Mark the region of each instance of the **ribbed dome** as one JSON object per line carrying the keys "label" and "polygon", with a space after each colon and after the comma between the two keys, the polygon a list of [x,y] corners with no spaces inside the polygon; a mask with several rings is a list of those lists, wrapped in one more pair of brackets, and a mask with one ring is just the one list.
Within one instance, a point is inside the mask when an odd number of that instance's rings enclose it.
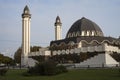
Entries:
{"label": "ribbed dome", "polygon": [[80,19],[73,24],[69,30],[66,36],[66,38],[74,37],[83,36],[103,36],[103,33],[99,26],[95,23],[90,20],[83,17],[83,18]]}

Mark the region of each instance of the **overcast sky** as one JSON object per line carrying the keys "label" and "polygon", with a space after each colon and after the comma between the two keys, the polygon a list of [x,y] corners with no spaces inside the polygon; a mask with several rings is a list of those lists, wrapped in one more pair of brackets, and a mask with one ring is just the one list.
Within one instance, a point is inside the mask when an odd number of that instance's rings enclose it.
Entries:
{"label": "overcast sky", "polygon": [[66,34],[68,30],[75,21],[83,17],[85,17],[91,20],[100,26],[100,27],[104,33],[105,36],[110,36],[118,38],[120,35],[120,0],[0,0],[0,52],[6,55],[13,56],[14,52],[21,46],[22,34],[22,21],[21,15],[25,6],[28,5],[31,15],[32,13],[31,22],[31,46],[37,45],[40,46],[49,46],[50,41],[53,40],[54,40],[54,25],[56,17],[58,14],[60,16],[62,24],[62,38],[65,38]]}

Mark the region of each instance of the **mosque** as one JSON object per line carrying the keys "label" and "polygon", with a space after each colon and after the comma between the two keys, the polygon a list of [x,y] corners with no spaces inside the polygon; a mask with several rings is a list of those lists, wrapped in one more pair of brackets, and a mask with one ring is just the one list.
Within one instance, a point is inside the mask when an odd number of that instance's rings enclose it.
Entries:
{"label": "mosque", "polygon": [[56,18],[54,26],[55,26],[55,40],[50,42],[50,48],[43,48],[41,49],[37,52],[30,52],[30,23],[31,15],[28,6],[26,6],[23,11],[22,18],[22,46],[21,65],[24,66],[31,66],[35,65],[36,60],[33,59],[32,56],[45,56],[59,63],[64,64],[74,64],[76,68],[77,67],[112,67],[119,66],[120,58],[120,38],[106,37],[100,27],[94,22],[84,17],[74,22],[73,24],[68,31],[65,38],[63,39],[61,38],[62,28],[62,23],[59,16]]}

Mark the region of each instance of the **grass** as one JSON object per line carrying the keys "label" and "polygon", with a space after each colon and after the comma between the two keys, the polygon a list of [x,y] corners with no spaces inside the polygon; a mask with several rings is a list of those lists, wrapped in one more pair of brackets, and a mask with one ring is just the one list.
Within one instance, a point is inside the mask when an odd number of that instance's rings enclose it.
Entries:
{"label": "grass", "polygon": [[120,80],[120,73],[118,69],[75,69],[73,70],[69,70],[69,72],[67,73],[57,75],[53,76],[32,76],[28,77],[22,76],[22,73],[26,71],[27,70],[9,70],[5,76],[0,76],[0,80]]}

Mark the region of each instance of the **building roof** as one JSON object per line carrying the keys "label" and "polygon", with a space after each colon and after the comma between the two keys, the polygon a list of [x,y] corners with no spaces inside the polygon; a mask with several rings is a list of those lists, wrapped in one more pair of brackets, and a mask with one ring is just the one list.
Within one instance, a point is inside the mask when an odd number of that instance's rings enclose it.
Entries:
{"label": "building roof", "polygon": [[81,36],[79,37],[75,37],[67,38],[60,40],[55,41],[51,41],[51,44],[50,45],[54,44],[59,45],[62,43],[68,44],[70,42],[78,43],[82,41],[86,42],[86,43],[90,44],[94,41],[98,43],[99,44],[101,44],[105,42],[111,44],[120,45],[120,40],[112,37],[108,37],[96,36]]}
{"label": "building roof", "polygon": [[89,31],[91,32],[94,31],[97,37],[98,36],[103,36],[103,32],[102,31],[98,25],[92,21],[84,17],[80,19],[75,22],[68,31],[66,37],[67,38],[69,38],[69,34],[75,33],[75,35],[78,31],[80,34],[81,37],[82,31],[86,32]]}
{"label": "building roof", "polygon": [[[51,41],[50,46],[55,45],[59,45],[63,43],[68,44],[72,42],[76,43],[85,42],[88,44],[94,44],[95,41],[97,44],[101,44],[106,43],[113,45],[120,46],[120,39],[118,38],[119,39],[111,37],[107,37],[103,36],[103,32],[102,31],[98,25],[92,21],[83,17],[83,18],[80,19],[75,22],[68,31],[68,32],[65,39],[53,41]],[[94,35],[81,35],[83,30],[85,32],[87,33],[89,30],[89,32],[93,32],[96,34]],[[76,35],[79,31],[80,35]],[[69,37],[69,34],[72,34],[72,36]],[[74,33],[74,37],[73,34],[73,32]]]}
{"label": "building roof", "polygon": [[55,26],[60,25],[61,27],[62,24],[59,16],[57,16],[56,19],[54,26],[55,24]]}
{"label": "building roof", "polygon": [[24,18],[25,17],[30,17],[31,18],[30,10],[29,9],[27,5],[26,5],[23,11],[22,17]]}
{"label": "building roof", "polygon": [[27,5],[26,5],[23,11],[24,14],[30,14],[30,11]]}

